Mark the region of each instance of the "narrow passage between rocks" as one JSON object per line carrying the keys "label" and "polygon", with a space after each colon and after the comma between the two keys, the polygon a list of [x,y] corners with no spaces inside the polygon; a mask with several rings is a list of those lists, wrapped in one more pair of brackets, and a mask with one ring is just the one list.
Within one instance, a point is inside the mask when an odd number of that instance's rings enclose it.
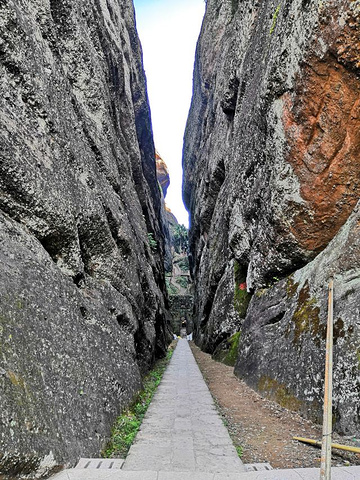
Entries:
{"label": "narrow passage between rocks", "polygon": [[[181,339],[178,343],[173,356],[144,419],[140,430],[125,462],[113,459],[81,459],[76,469],[66,470],[55,476],[53,480],[302,480],[318,480],[319,469],[313,468],[261,471],[248,471],[248,466],[243,464],[217,411],[211,395],[196,362],[187,340]],[[333,480],[358,480],[360,476],[360,467],[332,468]],[[90,468],[84,468],[84,464],[90,464]]]}

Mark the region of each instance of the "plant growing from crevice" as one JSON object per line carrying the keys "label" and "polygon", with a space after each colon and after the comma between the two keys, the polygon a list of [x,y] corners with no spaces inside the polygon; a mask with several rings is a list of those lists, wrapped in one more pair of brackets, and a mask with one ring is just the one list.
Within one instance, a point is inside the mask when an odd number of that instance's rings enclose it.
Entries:
{"label": "plant growing from crevice", "polygon": [[240,445],[235,445],[236,450],[239,458],[242,458],[243,454],[243,447]]}
{"label": "plant growing from crevice", "polygon": [[277,19],[281,8],[281,4],[279,4],[276,8],[272,18],[272,23],[269,34],[272,35],[276,27]]}
{"label": "plant growing from crevice", "polygon": [[247,290],[246,277],[246,269],[243,267],[235,260],[234,263],[234,279],[235,283],[234,288],[234,307],[237,312],[241,318],[245,318],[247,311],[248,306],[252,296]]}
{"label": "plant growing from crevice", "polygon": [[148,242],[151,249],[154,253],[157,249],[157,245],[158,246],[157,242],[154,238],[153,233],[151,233],[151,232],[147,234],[148,238]]}

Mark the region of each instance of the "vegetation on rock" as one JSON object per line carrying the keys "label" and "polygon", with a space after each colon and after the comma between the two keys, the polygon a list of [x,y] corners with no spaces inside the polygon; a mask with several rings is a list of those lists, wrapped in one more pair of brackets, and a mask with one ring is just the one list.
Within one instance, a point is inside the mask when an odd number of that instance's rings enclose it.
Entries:
{"label": "vegetation on rock", "polygon": [[263,375],[260,379],[258,385],[258,391],[262,394],[266,395],[267,397],[276,401],[281,406],[291,410],[300,412],[301,410],[302,402],[292,393],[289,390],[286,386],[274,379],[268,376]]}
{"label": "vegetation on rock", "polygon": [[[326,339],[326,324],[320,322],[319,313],[320,315],[320,309],[317,305],[317,299],[310,296],[308,281],[300,291],[297,306],[292,318],[295,326],[294,329],[293,343],[301,349],[302,337],[306,332],[310,333],[312,341],[320,348],[320,341]],[[286,335],[289,335],[291,327],[290,323]]]}
{"label": "vegetation on rock", "polygon": [[[358,362],[354,353],[360,342],[358,324],[360,249],[358,229],[359,216],[360,120],[358,115],[360,82],[358,77],[360,12],[354,2],[328,1],[319,8],[307,0],[288,2],[278,0],[253,3],[230,1],[226,2],[208,2],[203,28],[199,39],[194,76],[194,92],[184,139],[184,172],[183,197],[191,216],[190,250],[194,281],[194,319],[197,343],[212,354],[242,322],[239,355],[234,371],[253,388],[259,389],[258,381],[262,376],[276,379],[289,390],[281,396],[295,395],[301,403],[304,415],[322,412],[312,399],[319,399],[322,390],[324,343],[327,309],[327,285],[330,275],[336,275],[334,314],[334,342],[337,360],[334,364],[334,408],[338,413],[335,428],[340,432],[359,431],[360,409],[354,390],[358,388]],[[249,292],[255,292],[251,302]]]}
{"label": "vegetation on rock", "polygon": [[235,366],[238,355],[239,344],[241,336],[241,332],[240,330],[220,344],[214,353],[213,356],[214,359],[223,363],[229,366]]}
{"label": "vegetation on rock", "polygon": [[174,259],[174,263],[179,266],[182,271],[184,272],[188,272],[189,270],[189,260],[187,256],[185,256],[178,259]]}
{"label": "vegetation on rock", "polygon": [[247,292],[246,278],[246,274],[238,262],[234,260],[234,277],[235,281],[234,290],[234,305],[235,309],[241,318],[245,318],[248,306],[252,296],[251,294]]}
{"label": "vegetation on rock", "polygon": [[188,280],[187,276],[179,276],[181,277],[177,277],[176,281],[181,287],[186,288],[187,288],[188,284]]}
{"label": "vegetation on rock", "polygon": [[277,19],[281,8],[281,4],[279,4],[276,8],[276,9],[273,15],[271,28],[270,29],[270,34],[271,36],[274,31],[276,26]]}
{"label": "vegetation on rock", "polygon": [[171,279],[167,277],[166,279],[166,283],[167,291],[169,295],[175,295],[179,293],[179,289],[174,285],[171,283]]}
{"label": "vegetation on rock", "polygon": [[153,233],[148,233],[148,239],[149,245],[151,249],[153,252],[157,250],[157,242],[154,238]]}
{"label": "vegetation on rock", "polygon": [[172,228],[173,240],[173,244],[176,252],[179,253],[186,253],[188,250],[188,231],[184,225],[176,224],[178,225],[173,226]]}

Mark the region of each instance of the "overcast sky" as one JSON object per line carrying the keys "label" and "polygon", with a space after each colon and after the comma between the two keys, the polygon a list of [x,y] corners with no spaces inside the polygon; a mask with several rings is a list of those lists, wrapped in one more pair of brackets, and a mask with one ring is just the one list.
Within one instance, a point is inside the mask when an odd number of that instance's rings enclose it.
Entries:
{"label": "overcast sky", "polygon": [[168,166],[170,173],[170,185],[165,201],[180,222],[188,226],[188,215],[183,205],[181,189],[182,181],[182,154],[183,136],[192,94],[192,78],[196,43],[200,32],[201,24],[205,9],[205,0],[134,0],[136,15],[137,27],[143,49],[144,61],[152,118],[155,146],[160,155]]}

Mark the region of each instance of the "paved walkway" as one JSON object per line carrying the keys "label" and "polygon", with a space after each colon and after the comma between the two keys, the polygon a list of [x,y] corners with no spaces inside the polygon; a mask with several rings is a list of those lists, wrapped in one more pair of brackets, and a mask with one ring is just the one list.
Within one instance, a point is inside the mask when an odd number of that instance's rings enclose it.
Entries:
{"label": "paved walkway", "polygon": [[226,473],[237,473],[246,470],[239,458],[226,429],[216,410],[213,400],[186,340],[179,340],[171,362],[166,371],[162,381],[148,410],[141,428],[125,462],[123,470],[133,471],[137,470]]}
{"label": "paved walkway", "polygon": [[[53,480],[319,480],[319,469],[276,470],[257,472],[245,472],[245,468],[238,456],[225,427],[216,410],[210,393],[205,383],[186,340],[180,340],[160,385],[148,410],[140,430],[124,464],[111,465],[111,461],[101,462],[101,458],[91,463],[94,468],[83,468],[89,466],[89,459],[83,459],[75,469],[66,470],[54,476]],[[332,480],[360,480],[360,466],[347,468],[332,468]]]}

